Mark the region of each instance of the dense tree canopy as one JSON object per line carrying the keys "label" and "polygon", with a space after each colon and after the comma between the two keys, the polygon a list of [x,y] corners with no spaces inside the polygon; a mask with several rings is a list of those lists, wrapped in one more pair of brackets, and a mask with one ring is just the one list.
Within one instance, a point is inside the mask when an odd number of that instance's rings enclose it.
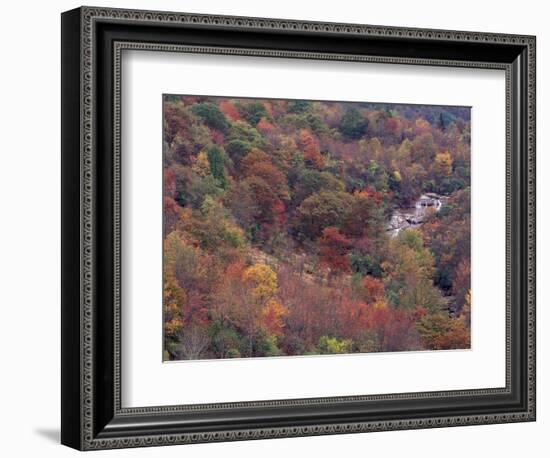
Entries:
{"label": "dense tree canopy", "polygon": [[[192,96],[165,96],[163,112],[164,120],[164,279],[163,302],[165,360],[239,357],[468,348],[470,344],[471,297],[470,282],[470,115],[468,108],[413,105],[250,99]],[[410,209],[424,194],[440,196],[442,206],[424,211],[422,220],[410,222],[408,229],[389,231],[390,220],[398,209]]]}

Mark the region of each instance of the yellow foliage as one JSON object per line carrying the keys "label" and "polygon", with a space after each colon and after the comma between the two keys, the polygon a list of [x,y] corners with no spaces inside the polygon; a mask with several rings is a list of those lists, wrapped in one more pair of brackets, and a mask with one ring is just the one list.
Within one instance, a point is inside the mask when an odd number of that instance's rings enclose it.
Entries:
{"label": "yellow foliage", "polygon": [[182,313],[187,300],[187,295],[184,289],[179,286],[171,268],[165,270],[165,277],[163,293],[163,300],[164,310],[163,310],[165,325],[165,335],[168,337],[174,337],[183,326]]}
{"label": "yellow foliage", "polygon": [[278,287],[277,275],[267,264],[254,264],[246,269],[243,273],[243,280],[253,285],[252,294],[257,301],[264,302],[272,298],[275,294]]}
{"label": "yellow foliage", "polygon": [[418,118],[415,122],[415,127],[419,130],[426,130],[426,131],[430,130],[431,126],[431,124],[426,120],[422,118]]}
{"label": "yellow foliage", "polygon": [[183,326],[183,322],[180,318],[175,318],[165,323],[165,334],[168,336],[172,336],[176,334],[181,330]]}
{"label": "yellow foliage", "polygon": [[210,165],[208,159],[207,153],[205,150],[201,150],[195,159],[193,164],[192,169],[198,176],[204,177],[210,174]]}
{"label": "yellow foliage", "polygon": [[465,324],[469,326],[471,318],[471,289],[469,289],[465,297],[465,302],[462,309],[461,316],[462,319],[464,323]]}
{"label": "yellow foliage", "polygon": [[411,154],[412,144],[410,140],[406,138],[401,144],[397,150],[397,154],[398,158],[405,160],[409,159]]}
{"label": "yellow foliage", "polygon": [[452,173],[452,167],[453,161],[450,153],[446,150],[436,154],[435,159],[436,170],[443,176],[450,176]]}
{"label": "yellow foliage", "polygon": [[167,308],[169,304],[173,303],[182,308],[186,301],[186,293],[184,289],[179,286],[172,270],[167,270],[165,274],[164,292],[163,290],[164,301]]}
{"label": "yellow foliage", "polygon": [[373,308],[376,309],[386,309],[388,306],[388,304],[385,299],[379,299],[381,300],[377,300],[373,305]]}

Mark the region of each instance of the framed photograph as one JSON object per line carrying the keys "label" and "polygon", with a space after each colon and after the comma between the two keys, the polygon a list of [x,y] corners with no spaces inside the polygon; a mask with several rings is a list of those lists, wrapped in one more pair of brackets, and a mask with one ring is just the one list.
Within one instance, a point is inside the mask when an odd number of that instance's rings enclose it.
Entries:
{"label": "framed photograph", "polygon": [[535,418],[535,37],[527,36],[83,7],[62,14],[62,444],[84,450],[529,421]]}

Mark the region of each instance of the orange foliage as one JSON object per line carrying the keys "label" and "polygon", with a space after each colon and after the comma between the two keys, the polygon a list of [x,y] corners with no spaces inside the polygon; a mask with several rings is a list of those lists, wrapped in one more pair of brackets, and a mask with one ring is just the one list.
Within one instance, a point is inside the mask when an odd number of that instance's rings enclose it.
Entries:
{"label": "orange foliage", "polygon": [[219,103],[219,108],[222,113],[232,121],[237,121],[241,119],[239,112],[233,103],[229,101],[223,101]]}
{"label": "orange foliage", "polygon": [[324,168],[325,162],[324,156],[320,153],[319,144],[318,140],[311,132],[306,129],[301,129],[299,137],[299,145],[303,150],[304,158],[306,162],[311,164],[314,168],[320,169]]}
{"label": "orange foliage", "polygon": [[372,308],[366,302],[360,301],[355,301],[346,295],[344,295],[338,306],[338,319],[342,330],[347,335],[354,337],[356,337],[368,330],[370,325],[370,315]]}
{"label": "orange foliage", "polygon": [[442,313],[426,315],[419,321],[418,329],[425,346],[430,349],[437,350],[465,348],[470,348],[470,331],[463,320],[459,318],[452,318]]}
{"label": "orange foliage", "polygon": [[369,327],[377,334],[379,345],[387,351],[395,351],[412,350],[416,348],[420,348],[415,328],[414,313],[404,309],[398,309],[387,306],[371,307],[369,318]]}
{"label": "orange foliage", "polygon": [[267,302],[261,313],[262,321],[262,328],[269,333],[278,336],[282,336],[285,325],[283,320],[289,313],[288,308],[283,305],[278,301],[274,299],[272,299]]}
{"label": "orange foliage", "polygon": [[282,198],[287,198],[288,196],[287,181],[285,175],[276,167],[271,162],[263,161],[254,163],[247,169],[247,175],[260,177]]}
{"label": "orange foliage", "polygon": [[[164,137],[165,145],[163,189],[164,264],[163,305],[165,350],[171,359],[244,357],[325,353],[328,341],[348,352],[465,348],[470,346],[469,184],[470,135],[469,116],[463,109],[451,108],[438,122],[431,107],[386,107],[362,104],[359,122],[368,119],[360,136],[345,134],[348,129],[342,119],[349,105],[336,102],[307,102],[290,109],[288,101],[229,99],[211,97],[171,96],[164,104]],[[393,210],[413,203],[425,192],[444,196],[448,204],[439,211],[428,212],[419,227],[396,236],[386,230]],[[193,114],[195,103],[217,118],[222,112],[227,129],[211,129],[204,118]],[[442,294],[455,296],[449,304],[441,300]],[[218,179],[220,169],[226,181]]]}
{"label": "orange foliage", "polygon": [[421,118],[417,118],[415,122],[415,130],[417,134],[418,135],[429,132],[431,129],[431,124],[426,120]]}
{"label": "orange foliage", "polygon": [[267,118],[262,118],[258,123],[256,127],[258,131],[264,135],[266,135],[273,132],[276,128],[270,122],[265,119]]}
{"label": "orange foliage", "polygon": [[271,162],[270,156],[263,151],[257,148],[254,148],[243,157],[240,162],[240,166],[243,172],[247,175],[251,175],[250,169],[255,163],[262,162]]}
{"label": "orange foliage", "polygon": [[380,279],[367,275],[363,281],[363,286],[365,290],[365,298],[368,303],[374,303],[380,300],[384,297],[384,284]]}

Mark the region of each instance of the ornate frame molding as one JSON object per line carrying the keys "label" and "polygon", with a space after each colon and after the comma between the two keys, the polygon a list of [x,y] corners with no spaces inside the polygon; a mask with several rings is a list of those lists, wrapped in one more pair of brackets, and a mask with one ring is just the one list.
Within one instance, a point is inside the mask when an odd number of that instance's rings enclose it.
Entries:
{"label": "ornate frame molding", "polygon": [[[80,89],[80,196],[79,200],[80,280],[79,340],[80,406],[78,440],[73,436],[63,442],[81,449],[98,449],[314,435],[525,421],[535,420],[535,245],[535,71],[535,38],[530,36],[390,27],[350,24],[323,23],[276,19],[218,16],[84,7],[79,10],[80,63],[78,69]],[[527,312],[526,409],[520,412],[430,417],[381,421],[370,421],[244,429],[238,428],[212,432],[167,433],[163,434],[105,437],[99,434],[95,409],[97,393],[94,388],[95,372],[94,350],[96,297],[95,290],[97,284],[95,261],[97,190],[96,166],[94,157],[96,132],[96,26],[98,22],[118,24],[203,26],[214,29],[246,31],[289,31],[307,34],[333,34],[418,40],[428,42],[435,40],[451,43],[484,43],[525,48],[527,92],[526,109],[527,117],[527,166],[525,178],[527,182],[526,212],[527,218],[526,284]],[[511,247],[512,214],[510,189],[512,181],[512,150],[511,125],[512,94],[511,75],[514,64],[462,60],[428,59],[244,48],[114,41],[114,119],[113,128],[114,218],[114,286],[112,292],[115,304],[114,327],[114,413],[120,417],[135,415],[153,415],[205,410],[311,405],[374,400],[413,399],[510,393],[511,377],[511,306],[510,279],[512,274]],[[125,409],[120,404],[120,86],[121,52],[126,49],[161,51],[343,60],[355,61],[502,69],[506,71],[507,139],[507,263],[507,388],[463,391],[292,400]]]}

